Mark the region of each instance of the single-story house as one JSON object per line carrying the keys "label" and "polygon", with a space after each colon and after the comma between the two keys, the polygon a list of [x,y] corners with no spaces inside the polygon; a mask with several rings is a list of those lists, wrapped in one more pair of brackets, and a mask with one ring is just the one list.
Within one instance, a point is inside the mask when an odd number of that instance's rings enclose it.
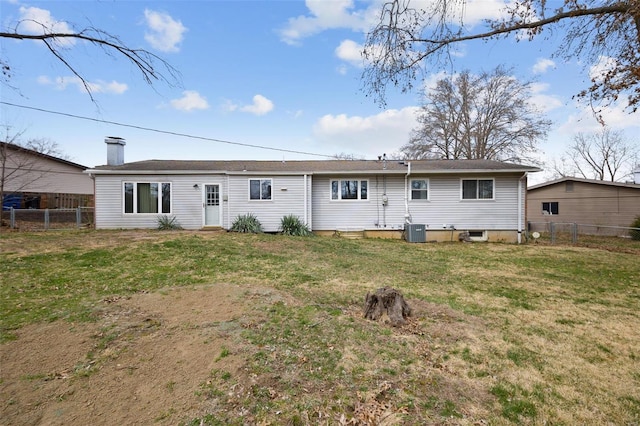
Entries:
{"label": "single-story house", "polygon": [[95,228],[156,228],[161,215],[173,216],[184,229],[230,228],[236,216],[252,213],[257,217],[266,232],[278,232],[282,216],[295,215],[319,235],[358,231],[369,237],[401,237],[406,224],[425,225],[427,241],[457,241],[460,232],[469,231],[473,240],[519,242],[525,227],[525,202],[527,173],[540,171],[536,167],[485,160],[442,160],[398,161],[384,160],[250,161],[205,161],[150,160],[124,163],[124,139],[107,137],[107,164],[86,171],[95,181]]}
{"label": "single-story house", "polygon": [[[575,223],[581,225],[585,228],[585,233],[604,233],[605,227],[628,227],[640,213],[640,169],[635,175],[635,182],[615,182],[569,177],[565,177],[529,187],[527,191],[527,220],[531,222],[532,228],[544,230],[544,225],[551,222],[558,223]],[[585,225],[591,225],[593,229],[589,230]],[[616,234],[615,230],[611,229],[611,234]],[[597,227],[603,228],[597,231]]]}
{"label": "single-story house", "polygon": [[84,172],[88,167],[67,160],[42,153],[18,145],[0,141],[0,176],[3,196],[2,202],[3,208],[65,208],[88,207],[93,206],[94,187],[92,179]]}

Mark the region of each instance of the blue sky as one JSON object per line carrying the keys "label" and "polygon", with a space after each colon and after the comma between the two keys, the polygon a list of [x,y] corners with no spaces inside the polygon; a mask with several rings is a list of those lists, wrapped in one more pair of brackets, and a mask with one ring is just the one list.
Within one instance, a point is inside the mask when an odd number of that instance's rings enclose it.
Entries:
{"label": "blue sky", "polygon": [[[382,109],[362,92],[362,61],[358,52],[380,8],[380,1],[357,2],[348,0],[226,1],[32,1],[0,0],[2,31],[24,20],[19,31],[29,33],[37,31],[27,24],[30,19],[48,23],[63,31],[94,26],[117,36],[129,46],[144,48],[164,58],[181,72],[181,88],[164,85],[148,86],[128,62],[81,43],[66,46],[70,61],[94,88],[95,105],[67,68],[53,58],[43,45],[30,41],[0,40],[1,53],[13,68],[12,87],[0,87],[3,102],[95,119],[91,121],[0,104],[1,123],[25,132],[22,139],[47,138],[55,141],[71,161],[91,167],[106,163],[105,136],[118,136],[126,139],[125,160],[168,159],[239,159],[272,160],[318,159],[341,153],[369,159],[399,151],[415,124],[415,112],[420,103],[419,92],[402,94],[390,88],[386,108]],[[468,43],[458,47],[455,70],[488,71],[501,64],[512,69],[516,78],[535,81],[531,101],[543,109],[553,124],[548,138],[540,143],[542,160],[560,157],[576,133],[599,130],[588,106],[579,104],[571,97],[584,87],[599,65],[567,62],[551,57],[560,34],[555,39],[530,42],[512,39]],[[613,129],[623,131],[626,138],[640,144],[640,113],[629,115],[619,104],[605,110],[604,118]],[[468,0],[465,19],[471,30],[483,18],[499,15],[501,0]],[[184,137],[105,123],[100,120],[195,136],[203,139]],[[436,70],[426,76],[427,83],[443,75]],[[546,173],[538,173],[531,181],[544,180]]]}

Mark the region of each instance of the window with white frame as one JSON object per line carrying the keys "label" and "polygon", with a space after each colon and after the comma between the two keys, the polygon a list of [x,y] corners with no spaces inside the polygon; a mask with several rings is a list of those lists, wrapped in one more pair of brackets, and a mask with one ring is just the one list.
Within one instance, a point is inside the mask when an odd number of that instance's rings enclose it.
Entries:
{"label": "window with white frame", "polygon": [[249,179],[249,200],[272,200],[272,179]]}
{"label": "window with white frame", "polygon": [[411,179],[411,200],[429,200],[429,183],[428,179]]}
{"label": "window with white frame", "polygon": [[163,213],[167,214],[171,214],[171,183],[165,182],[125,182],[123,194],[124,198],[124,213],[131,214]]}
{"label": "window with white frame", "polygon": [[331,180],[331,200],[368,200],[368,180]]}
{"label": "window with white frame", "polygon": [[461,198],[464,200],[487,200],[494,199],[494,179],[463,179],[461,182]]}

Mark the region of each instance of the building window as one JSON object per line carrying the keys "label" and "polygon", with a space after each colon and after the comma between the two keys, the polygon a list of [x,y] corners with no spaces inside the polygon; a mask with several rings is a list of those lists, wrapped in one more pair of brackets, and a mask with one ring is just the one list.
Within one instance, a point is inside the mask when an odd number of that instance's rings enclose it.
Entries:
{"label": "building window", "polygon": [[429,200],[428,193],[428,179],[415,179],[411,181],[411,200]]}
{"label": "building window", "polygon": [[463,179],[461,184],[462,200],[483,199],[494,199],[494,179]]}
{"label": "building window", "polygon": [[542,213],[545,215],[558,215],[559,213],[559,203],[557,202],[543,202],[542,205]]}
{"label": "building window", "polygon": [[565,182],[565,191],[568,192],[573,192],[574,188],[574,182],[572,181],[569,181]]}
{"label": "building window", "polygon": [[167,214],[171,213],[171,183],[163,182],[124,182],[124,212],[128,214],[162,213]]}
{"label": "building window", "polygon": [[368,200],[368,180],[331,180],[331,200]]}
{"label": "building window", "polygon": [[272,179],[249,179],[249,196],[250,200],[272,200]]}

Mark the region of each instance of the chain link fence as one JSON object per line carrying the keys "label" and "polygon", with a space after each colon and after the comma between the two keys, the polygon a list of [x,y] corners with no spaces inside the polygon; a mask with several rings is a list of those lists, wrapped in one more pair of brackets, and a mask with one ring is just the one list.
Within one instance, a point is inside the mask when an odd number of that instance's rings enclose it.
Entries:
{"label": "chain link fence", "polygon": [[640,247],[640,228],[573,223],[569,222],[528,222],[527,233],[530,241],[535,241],[547,242],[553,244],[593,244],[598,243],[605,244],[624,244],[628,242],[629,245]]}
{"label": "chain link fence", "polygon": [[43,209],[17,209],[11,208],[2,212],[2,225],[14,230],[29,231],[34,231],[56,229],[69,229],[92,228],[94,225],[94,209],[91,207],[77,207],[79,208]]}

